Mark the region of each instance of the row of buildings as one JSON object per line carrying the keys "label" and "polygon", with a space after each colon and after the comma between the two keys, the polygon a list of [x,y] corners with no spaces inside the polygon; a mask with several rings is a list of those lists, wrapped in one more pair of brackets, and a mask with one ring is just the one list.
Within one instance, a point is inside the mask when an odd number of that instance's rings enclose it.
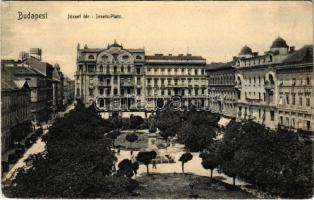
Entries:
{"label": "row of buildings", "polygon": [[41,60],[41,49],[36,48],[32,48],[29,53],[21,52],[19,60],[1,60],[1,130],[2,152],[4,152],[12,147],[13,143],[21,140],[36,127],[40,124],[53,118],[56,113],[74,100],[74,80],[71,80],[62,73],[58,64],[52,65]]}
{"label": "row of buildings", "polygon": [[87,105],[95,104],[99,108],[106,110],[112,110],[117,101],[120,109],[141,108],[154,103],[158,100],[167,101],[175,96],[180,98],[182,104],[196,103],[201,107],[221,114],[226,117],[240,119],[252,119],[271,128],[276,128],[279,124],[294,128],[314,131],[313,68],[313,46],[307,45],[298,50],[288,46],[285,40],[279,37],[272,44],[269,50],[260,55],[247,46],[243,47],[238,55],[226,63],[215,63],[207,64],[203,57],[189,54],[169,55],[158,54],[152,55],[146,55],[144,49],[125,49],[122,44],[113,43],[105,48],[88,48],[86,44],[82,49],[78,43],[77,50],[77,69],[75,75],[75,96]]}
{"label": "row of buildings", "polygon": [[247,46],[243,47],[238,56],[233,57],[232,61],[225,63],[213,63],[209,65],[207,71],[209,83],[208,87],[209,93],[209,105],[213,111],[228,117],[233,117],[237,119],[251,119],[268,127],[274,129],[280,125],[294,129],[300,129],[310,131],[314,131],[314,89],[313,66],[313,45],[306,45],[296,51],[294,47],[289,47],[284,39],[278,37],[271,45],[269,50],[260,55]]}

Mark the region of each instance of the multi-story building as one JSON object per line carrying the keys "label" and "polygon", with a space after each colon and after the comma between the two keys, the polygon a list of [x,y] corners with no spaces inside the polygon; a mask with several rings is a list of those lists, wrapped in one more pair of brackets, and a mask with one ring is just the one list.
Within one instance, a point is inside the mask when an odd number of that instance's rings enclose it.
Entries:
{"label": "multi-story building", "polygon": [[314,93],[313,58],[313,45],[307,45],[302,48],[288,56],[280,65],[276,66],[277,72],[277,83],[278,87],[277,94],[278,98],[277,99],[279,124],[291,128],[296,129],[300,129],[314,132]]}
{"label": "multi-story building", "polygon": [[89,48],[85,45],[84,49],[77,48],[77,65],[75,91],[76,98],[82,100],[85,105],[89,105],[95,102],[99,108],[110,110],[116,105],[120,108],[125,109],[132,108],[132,105],[138,108],[143,107],[142,103],[157,99],[167,100],[176,95],[183,99],[183,103],[191,102],[193,98],[198,98],[201,104],[205,103],[205,99],[207,83],[205,71],[206,65],[206,60],[198,56],[192,56],[191,54],[174,56],[170,55],[157,54],[153,55],[145,55],[144,49],[124,49],[123,46],[115,43],[105,48],[95,49]]}
{"label": "multi-story building", "polygon": [[62,108],[63,102],[62,103],[63,98],[62,96],[63,84],[61,81],[62,71],[61,73],[60,68],[58,64],[55,64],[53,71],[52,79],[53,95],[53,110],[56,111],[60,110]]}
{"label": "multi-story building", "polygon": [[225,116],[232,117],[236,117],[236,105],[238,99],[238,95],[237,91],[234,86],[235,86],[235,69],[232,62],[228,62],[226,63],[212,63],[207,65],[208,85],[209,103],[209,107],[212,112],[221,114]]}
{"label": "multi-story building", "polygon": [[52,81],[53,67],[48,63],[41,61],[41,49],[31,49],[30,54],[23,52],[21,52],[19,61],[9,60],[2,60],[3,67],[4,67],[14,76],[20,79],[27,80],[29,86],[31,90],[31,104],[30,102],[32,118],[33,122],[37,123],[41,123],[48,120],[50,116],[53,106],[53,92]]}
{"label": "multi-story building", "polygon": [[14,142],[19,142],[30,132],[31,126],[30,101],[31,95],[30,89],[26,80],[17,78],[12,75],[10,71],[5,68],[2,63],[1,72],[1,147],[2,153],[3,153],[12,147]]}
{"label": "multi-story building", "polygon": [[181,54],[176,56],[171,54],[167,55],[159,54],[149,55],[145,56],[145,61],[144,66],[145,70],[144,75],[144,85],[146,89],[145,98],[148,102],[155,99],[162,101],[168,101],[175,96],[181,98],[181,105],[184,106],[191,105],[193,102],[198,104],[200,108],[204,108],[208,102],[204,101],[207,97],[207,82],[205,70],[206,68],[206,60],[199,56],[193,56],[190,54],[185,55]]}
{"label": "multi-story building", "polygon": [[239,92],[239,99],[237,103],[237,118],[240,119],[250,118],[259,123],[271,128],[276,128],[278,124],[277,99],[278,88],[277,87],[278,84],[276,70],[276,66],[283,62],[294,50],[294,47],[289,47],[284,39],[279,37],[274,40],[269,50],[264,55],[260,55],[256,52],[252,52],[251,48],[244,46],[238,56],[234,58],[234,66],[236,69],[236,88]]}
{"label": "multi-story building", "polygon": [[75,81],[70,79],[68,79],[68,85],[69,101],[70,104],[73,103],[75,94]]}

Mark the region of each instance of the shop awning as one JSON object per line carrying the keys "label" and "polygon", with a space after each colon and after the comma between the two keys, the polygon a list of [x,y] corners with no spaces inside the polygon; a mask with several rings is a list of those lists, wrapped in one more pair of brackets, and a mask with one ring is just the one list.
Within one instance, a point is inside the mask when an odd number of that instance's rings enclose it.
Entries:
{"label": "shop awning", "polygon": [[218,123],[219,126],[222,127],[226,127],[229,123],[231,120],[231,119],[223,117],[221,117]]}

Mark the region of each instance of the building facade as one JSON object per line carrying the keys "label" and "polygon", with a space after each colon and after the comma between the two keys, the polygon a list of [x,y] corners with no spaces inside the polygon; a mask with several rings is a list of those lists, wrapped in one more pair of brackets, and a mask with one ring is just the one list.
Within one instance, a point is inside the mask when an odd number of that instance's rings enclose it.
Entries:
{"label": "building facade", "polygon": [[281,64],[276,67],[277,71],[278,87],[278,98],[277,100],[279,120],[279,124],[286,127],[294,129],[300,129],[308,131],[314,131],[314,100],[313,57],[313,45],[307,45],[286,58]]}
{"label": "building facade", "polygon": [[272,128],[276,128],[278,124],[278,115],[277,104],[278,84],[276,68],[285,59],[292,53],[294,52],[294,47],[289,47],[282,38],[279,37],[274,40],[269,50],[264,55],[260,55],[256,52],[252,52],[251,48],[244,46],[238,56],[234,58],[234,66],[236,69],[235,80],[236,78],[236,88],[239,93],[239,98],[237,104],[237,119],[252,119],[257,122],[263,124],[267,127]]}
{"label": "building facade", "polygon": [[236,117],[238,96],[238,93],[234,86],[235,86],[235,69],[232,62],[226,63],[212,63],[207,66],[208,83],[209,105],[211,112],[218,113],[225,116],[232,117]]}
{"label": "building facade", "polygon": [[1,137],[2,153],[3,153],[13,147],[14,142],[19,142],[30,132],[31,128],[31,122],[30,103],[31,93],[30,89],[26,80],[16,78],[7,70],[2,66],[1,69]]}
{"label": "building facade", "polygon": [[105,110],[120,109],[139,109],[149,105],[153,107],[157,105],[158,99],[163,104],[174,96],[181,98],[183,105],[196,99],[201,105],[205,105],[205,100],[207,83],[205,70],[206,66],[206,60],[198,56],[192,56],[191,54],[174,56],[170,55],[157,54],[153,55],[145,55],[144,49],[124,49],[123,46],[115,43],[103,49],[93,49],[89,48],[85,45],[84,49],[77,48],[77,65],[75,89],[75,94],[76,98],[82,100],[85,105],[89,105],[96,103],[97,107]]}

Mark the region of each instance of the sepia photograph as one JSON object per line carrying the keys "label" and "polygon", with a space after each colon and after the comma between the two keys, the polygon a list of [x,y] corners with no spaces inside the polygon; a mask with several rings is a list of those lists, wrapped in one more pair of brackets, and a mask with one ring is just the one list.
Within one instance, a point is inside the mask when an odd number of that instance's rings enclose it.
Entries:
{"label": "sepia photograph", "polygon": [[313,1],[47,1],[2,1],[1,7],[1,199],[16,199],[312,199],[314,187],[313,165],[314,115],[313,28]]}

